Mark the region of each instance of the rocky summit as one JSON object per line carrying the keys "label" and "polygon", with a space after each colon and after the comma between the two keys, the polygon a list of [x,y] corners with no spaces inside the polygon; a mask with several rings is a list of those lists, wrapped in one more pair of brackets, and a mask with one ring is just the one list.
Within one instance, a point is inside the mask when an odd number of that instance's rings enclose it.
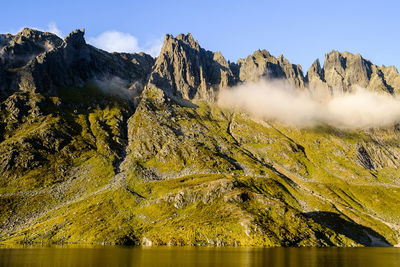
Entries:
{"label": "rocky summit", "polygon": [[394,246],[400,243],[400,135],[398,124],[382,128],[360,129],[341,129],[325,125],[302,128],[292,127],[217,105],[218,93],[235,85],[262,80],[284,80],[297,90],[329,96],[353,91],[358,87],[396,97],[400,91],[400,76],[395,67],[377,66],[358,54],[334,51],[326,54],[323,67],[317,59],[305,75],[300,65],[291,64],[283,55],[276,58],[264,49],[236,62],[228,62],[221,53],[204,50],[191,34],[174,36],[166,35],[160,55],[155,59],[146,54],[109,53],[85,43],[84,30],[75,30],[63,40],[53,34],[24,28],[19,34],[0,34],[0,244],[58,243],[144,245],[281,246]]}

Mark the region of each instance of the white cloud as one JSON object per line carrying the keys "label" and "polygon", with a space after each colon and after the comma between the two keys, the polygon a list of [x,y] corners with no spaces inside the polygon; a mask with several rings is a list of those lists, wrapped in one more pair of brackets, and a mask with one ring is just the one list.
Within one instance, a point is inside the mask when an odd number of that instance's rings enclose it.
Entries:
{"label": "white cloud", "polygon": [[111,52],[137,52],[139,49],[138,41],[137,38],[128,33],[126,33],[115,31],[107,31],[102,33],[96,37],[92,37],[88,39],[89,43],[101,49]]}
{"label": "white cloud", "polygon": [[355,87],[353,91],[349,93],[337,93],[330,98],[322,99],[316,99],[306,90],[299,90],[292,87],[287,83],[283,81],[266,81],[262,80],[256,83],[245,83],[230,89],[222,90],[219,96],[219,104],[223,106],[232,106],[240,110],[248,112],[255,116],[271,120],[276,120],[291,125],[306,127],[321,124],[326,124],[340,128],[369,128],[390,126],[396,123],[400,122],[400,97],[368,91],[359,87]]}
{"label": "white cloud", "polygon": [[111,31],[107,31],[102,33],[96,37],[92,37],[88,38],[88,42],[94,46],[109,52],[123,52],[132,53],[143,52],[151,54],[153,56],[158,56],[161,49],[162,44],[162,40],[158,40],[151,42],[147,43],[144,47],[139,46],[139,43],[137,38],[129,33],[125,33],[113,30]]}
{"label": "white cloud", "polygon": [[45,30],[44,31],[50,32],[55,34],[60,37],[63,37],[64,36],[60,29],[57,26],[55,22],[51,22],[48,24],[48,28]]}

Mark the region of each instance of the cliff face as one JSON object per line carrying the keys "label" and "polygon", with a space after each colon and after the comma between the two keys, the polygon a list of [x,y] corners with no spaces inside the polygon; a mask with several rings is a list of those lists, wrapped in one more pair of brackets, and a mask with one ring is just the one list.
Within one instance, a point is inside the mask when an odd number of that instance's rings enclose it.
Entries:
{"label": "cliff face", "polygon": [[265,50],[259,51],[254,52],[253,55],[249,56],[245,59],[240,59],[238,62],[239,70],[239,77],[240,81],[245,82],[251,81],[255,82],[263,78],[270,79],[282,79],[287,80],[290,84],[296,88],[304,88],[306,81],[303,75],[302,71],[301,66],[291,64],[287,59],[280,55],[278,58],[273,57],[268,51]]}
{"label": "cliff face", "polygon": [[301,66],[292,64],[283,56],[275,57],[265,50],[258,50],[246,58],[239,59],[237,63],[228,63],[220,52],[215,53],[202,49],[190,34],[186,35],[181,34],[175,38],[170,35],[166,36],[160,55],[157,59],[148,84],[163,91],[166,95],[173,98],[177,101],[181,99],[190,100],[204,100],[210,102],[214,101],[219,91],[243,82],[255,82],[261,79],[271,80],[275,79],[284,80],[295,88],[310,90],[314,94],[328,97],[336,93],[349,92],[359,87],[374,91],[392,94],[398,94],[400,87],[400,76],[395,67],[378,66],[363,58],[358,54],[354,55],[348,52],[333,51],[326,54],[323,68],[317,59],[304,76]]}
{"label": "cliff face", "polygon": [[284,126],[272,121],[257,120],[246,114],[218,107],[214,102],[219,92],[237,84],[262,79],[286,79],[294,88],[329,95],[333,93],[351,91],[356,86],[391,94],[397,94],[400,77],[395,67],[378,67],[360,56],[347,53],[332,52],[327,55],[323,67],[316,60],[304,77],[300,66],[291,64],[282,56],[275,58],[263,49],[236,63],[228,63],[221,54],[203,50],[191,35],[166,36],[162,50],[156,60],[146,54],[108,53],[86,44],[83,31],[76,30],[63,40],[51,34],[25,29],[17,35],[0,35],[0,90],[0,242],[21,242],[138,244],[201,245],[335,246],[395,245],[399,243],[400,225],[399,183],[400,153],[398,126],[365,130],[341,130],[326,126],[303,129]]}
{"label": "cliff face", "polygon": [[18,86],[21,91],[50,91],[56,88],[63,87],[82,87],[86,81],[97,79],[99,80],[110,79],[113,77],[118,77],[125,80],[129,83],[133,83],[137,81],[144,83],[149,74],[150,68],[154,61],[150,56],[142,54],[131,56],[116,53],[112,54],[102,51],[86,44],[84,37],[84,31],[77,30],[68,35],[65,39],[59,46],[36,57],[28,63],[18,75]]}
{"label": "cliff face", "polygon": [[203,49],[199,45],[193,38],[191,34],[185,35],[181,34],[175,38],[170,35],[166,35],[161,52],[155,64],[154,69],[150,77],[149,84],[162,89],[168,96],[178,100],[183,98],[187,100],[200,99],[211,101],[215,99],[219,90],[232,85],[235,83],[235,78],[231,71],[227,62],[221,53],[214,53]]}
{"label": "cliff face", "polygon": [[307,78],[311,88],[322,88],[322,90],[329,89],[330,93],[341,92],[347,92],[355,89],[356,86],[362,87],[370,90],[384,93],[395,94],[399,94],[399,72],[393,67],[377,66],[365,59],[359,54],[355,55],[347,52],[341,53],[337,51],[333,51],[328,54],[326,54],[323,69],[319,66],[319,61],[314,62],[308,71]]}
{"label": "cliff face", "polygon": [[53,49],[58,46],[61,45],[62,41],[60,38],[53,34],[39,31],[27,28],[26,28],[14,36],[12,35],[3,35],[0,38],[1,53],[0,51],[2,65],[5,65],[6,68],[16,68],[24,66],[27,62],[43,52]]}

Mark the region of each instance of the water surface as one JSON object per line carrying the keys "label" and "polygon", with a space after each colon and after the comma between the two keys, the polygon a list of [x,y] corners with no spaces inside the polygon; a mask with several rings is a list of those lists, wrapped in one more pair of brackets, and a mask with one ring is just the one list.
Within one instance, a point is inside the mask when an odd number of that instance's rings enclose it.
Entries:
{"label": "water surface", "polygon": [[67,248],[41,247],[39,248],[0,248],[0,266],[47,266],[51,267],[78,266],[172,266],[262,266],[270,267],[303,266],[321,267],[328,266],[371,267],[375,266],[400,267],[400,248],[221,248],[165,247],[147,248],[135,247],[131,248],[111,247],[85,248]]}

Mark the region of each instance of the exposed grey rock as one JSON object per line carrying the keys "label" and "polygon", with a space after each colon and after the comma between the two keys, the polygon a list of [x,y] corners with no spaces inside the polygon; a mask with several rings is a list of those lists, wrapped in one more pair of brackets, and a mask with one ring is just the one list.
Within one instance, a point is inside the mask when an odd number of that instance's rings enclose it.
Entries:
{"label": "exposed grey rock", "polygon": [[166,35],[160,55],[157,59],[149,81],[150,86],[154,86],[163,90],[167,96],[177,100],[182,99],[190,100],[195,99],[208,100],[213,101],[216,97],[220,89],[235,84],[235,78],[229,67],[229,63],[224,58],[221,53],[215,53],[205,50],[199,46],[198,42],[194,40],[190,33],[186,35],[181,34],[175,38],[171,35]]}
{"label": "exposed grey rock", "polygon": [[277,58],[273,57],[268,51],[264,50],[258,50],[251,55],[244,59],[238,59],[239,73],[239,79],[244,82],[253,81],[251,82],[257,81],[263,78],[266,79],[285,79],[292,85],[297,88],[305,88],[305,78],[304,78],[301,66],[292,64],[285,58],[282,55]]}
{"label": "exposed grey rock", "polygon": [[27,63],[41,53],[53,49],[62,43],[62,40],[55,35],[50,33],[48,33],[26,28],[16,35],[6,34],[0,35],[0,99],[4,99],[13,91],[11,87],[15,88],[16,72],[22,70]]}
{"label": "exposed grey rock", "polygon": [[358,153],[357,158],[358,160],[364,168],[369,169],[374,169],[374,166],[370,157],[370,156],[367,151],[364,147],[365,146],[360,145],[357,150]]}
{"label": "exposed grey rock", "polygon": [[150,75],[153,66],[155,62],[155,59],[151,56],[142,52],[134,54],[128,53],[112,53],[122,58],[123,60],[128,61],[133,64],[137,68],[138,72],[144,73],[148,75]]}
{"label": "exposed grey rock", "polygon": [[9,43],[13,36],[10,34],[0,34],[0,49]]}
{"label": "exposed grey rock", "polygon": [[341,53],[337,51],[332,51],[325,55],[324,67],[322,70],[317,60],[308,70],[307,78],[310,89],[316,94],[326,94],[326,91],[333,95],[337,92],[346,92],[355,90],[358,86],[372,91],[383,92],[394,94],[398,93],[400,89],[400,76],[396,68],[392,66],[391,67],[379,66],[373,64],[368,60],[364,59],[360,54],[354,54],[347,52]]}
{"label": "exposed grey rock", "polygon": [[42,32],[34,29],[24,28],[23,30],[14,36],[10,35],[3,35],[0,39],[0,47],[2,42],[5,45],[1,48],[0,55],[0,62],[4,65],[6,69],[13,69],[22,67],[39,54],[49,50],[53,49],[61,44],[63,40],[54,34],[46,32]]}
{"label": "exposed grey rock", "polygon": [[116,77],[127,81],[128,84],[139,80],[143,84],[149,75],[149,67],[154,61],[149,55],[133,55],[129,56],[116,53],[114,55],[86,44],[84,37],[84,30],[76,30],[66,37],[62,44],[56,48],[41,54],[29,63],[19,74],[18,86],[20,90],[27,91],[53,92],[60,87],[66,88],[71,87],[81,87],[88,81],[95,79],[101,80]]}
{"label": "exposed grey rock", "polygon": [[352,86],[357,85],[365,88],[367,87],[372,73],[371,66],[371,62],[367,61],[360,56],[362,55],[358,54],[354,55],[348,52],[340,53],[336,51],[333,51],[325,56],[324,69],[324,77],[329,86],[337,90],[350,91]]}
{"label": "exposed grey rock", "polygon": [[[6,44],[1,51],[0,70],[0,113],[2,120],[0,124],[0,141],[5,133],[15,130],[24,122],[33,120],[49,112],[54,112],[52,105],[61,106],[60,98],[54,99],[58,104],[46,97],[51,96],[59,96],[58,89],[63,88],[80,88],[88,82],[106,80],[103,84],[111,86],[112,80],[123,81],[117,84],[126,87],[122,91],[121,97],[135,101],[134,96],[138,96],[147,80],[154,62],[152,57],[143,53],[137,54],[108,53],[86,44],[83,30],[77,30],[73,32],[63,40],[52,34],[29,29],[26,29],[14,36],[10,35],[2,35],[2,41]],[[70,108],[87,108],[87,103],[62,103],[64,107],[68,104]],[[18,57],[25,57],[29,54],[29,59],[18,60]],[[135,92],[124,90],[128,88],[135,89]],[[104,90],[110,89],[110,96],[113,88],[100,88]],[[19,66],[15,69],[8,69],[14,66]]]}
{"label": "exposed grey rock", "polygon": [[318,58],[317,60],[315,60],[309,69],[307,74],[306,76],[308,81],[313,80],[322,80],[320,81],[324,82],[324,71],[321,67],[319,60]]}
{"label": "exposed grey rock", "polygon": [[325,81],[324,74],[324,70],[321,66],[319,61],[318,59],[313,62],[313,63],[309,69],[306,76],[306,80],[308,81],[308,87],[314,96],[320,99],[329,97],[333,94],[332,93]]}
{"label": "exposed grey rock", "polygon": [[400,75],[396,67],[392,66],[387,66],[387,67],[383,65],[384,66],[379,67],[380,70],[383,75],[385,83],[388,88],[392,87],[395,94],[399,94],[400,92]]}

